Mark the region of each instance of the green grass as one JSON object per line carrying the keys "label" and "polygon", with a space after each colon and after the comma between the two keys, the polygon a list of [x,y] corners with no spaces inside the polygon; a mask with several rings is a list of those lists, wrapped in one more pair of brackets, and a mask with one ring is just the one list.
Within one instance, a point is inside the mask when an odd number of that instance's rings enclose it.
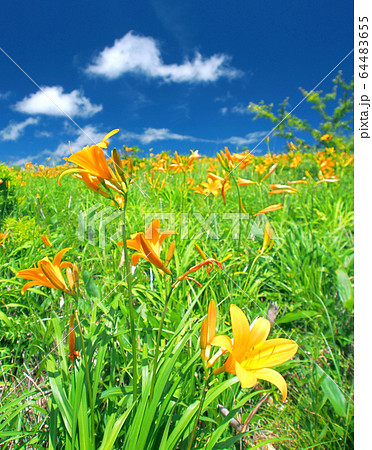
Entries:
{"label": "green grass", "polygon": [[[120,264],[122,247],[117,247],[119,217],[107,224],[105,246],[99,243],[99,216],[90,221],[91,234],[79,232],[79,214],[98,204],[97,211],[109,206],[105,217],[116,211],[110,201],[89,190],[80,180],[66,175],[59,186],[56,179],[1,167],[1,178],[7,181],[1,197],[1,232],[10,231],[0,250],[1,265],[0,318],[0,448],[103,449],[187,449],[198,416],[193,448],[258,448],[266,443],[285,449],[346,449],[353,448],[353,167],[335,163],[340,182],[315,184],[319,168],[313,154],[303,154],[301,163],[296,168],[280,163],[276,171],[260,185],[240,186],[240,194],[250,219],[242,221],[241,240],[234,239],[230,218],[222,215],[239,212],[238,194],[233,182],[226,194],[226,203],[219,197],[201,195],[185,186],[183,173],[159,173],[160,180],[166,179],[163,190],[152,189],[144,174],[150,170],[153,159],[144,161],[145,167],[138,169],[128,195],[127,221],[128,235],[145,230],[145,213],[164,220],[161,226],[177,230],[175,254],[169,268],[177,277],[202,260],[194,245],[199,244],[206,255],[220,260],[231,253],[222,270],[214,268],[209,276],[204,268],[192,274],[203,286],[185,280],[173,291],[166,313],[160,341],[159,363],[152,396],[151,381],[155,345],[166,294],[166,283],[155,267],[142,259],[133,275],[134,317],[137,336],[139,382],[137,403],[133,403],[133,358],[126,284]],[[251,322],[258,316],[266,316],[270,302],[277,302],[280,311],[269,338],[287,337],[297,342],[300,347],[295,358],[277,368],[288,384],[288,400],[283,403],[275,386],[262,381],[254,389],[241,389],[237,378],[227,373],[210,377],[204,402],[200,404],[205,385],[203,364],[200,358],[199,339],[201,322],[212,298],[218,306],[218,334],[231,334],[229,307],[232,302],[242,308]],[[64,259],[77,263],[80,273],[80,295],[78,306],[86,352],[83,354],[81,333],[76,328],[76,346],[84,357],[72,366],[69,358],[67,334],[73,301],[59,291],[44,287],[33,287],[21,296],[20,289],[26,281],[16,277],[18,270],[30,268],[45,255],[52,257],[64,247],[72,247]],[[257,235],[252,215],[267,206],[281,201],[284,209],[266,214],[276,233],[273,249],[259,257],[263,233]],[[308,184],[295,185],[298,193],[269,196],[269,185],[302,179],[306,170],[313,175]],[[243,423],[263,395],[268,392],[270,396],[253,417],[245,434],[238,436],[228,422],[233,417],[240,417]],[[194,186],[206,179],[209,165],[218,161],[210,158],[195,162],[195,170],[186,175],[195,178]],[[236,169],[235,176],[258,180],[253,163],[242,170]],[[200,227],[201,218],[207,221],[211,214],[217,214],[210,222],[209,236]],[[49,236],[53,247],[47,248],[42,244],[41,233]],[[218,412],[218,403],[231,411],[227,418]],[[164,247],[173,239],[167,237]]]}

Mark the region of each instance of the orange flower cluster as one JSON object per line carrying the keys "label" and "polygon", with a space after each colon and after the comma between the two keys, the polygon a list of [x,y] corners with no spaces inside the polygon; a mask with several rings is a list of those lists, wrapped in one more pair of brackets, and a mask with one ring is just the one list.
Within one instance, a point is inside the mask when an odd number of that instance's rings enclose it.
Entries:
{"label": "orange flower cluster", "polygon": [[221,194],[225,203],[226,199],[225,195],[227,190],[231,189],[228,178],[223,178],[215,174],[209,173],[208,176],[207,181],[203,181],[200,185],[193,187],[194,192],[202,194],[208,196],[211,194],[216,197],[217,197]]}
{"label": "orange flower cluster", "polygon": [[181,156],[176,152],[175,151],[174,158],[171,163],[169,167],[174,173],[184,172],[182,173],[184,173],[192,171],[194,169],[193,165],[192,165],[194,161],[200,159],[201,155],[200,155],[198,150],[195,151],[191,150],[191,155],[188,157]]}

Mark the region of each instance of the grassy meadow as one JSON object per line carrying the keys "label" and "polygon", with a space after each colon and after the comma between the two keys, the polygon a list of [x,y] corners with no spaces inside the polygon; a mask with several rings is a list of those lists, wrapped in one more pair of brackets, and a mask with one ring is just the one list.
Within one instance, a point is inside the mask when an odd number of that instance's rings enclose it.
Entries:
{"label": "grassy meadow", "polygon": [[[150,155],[144,158],[132,148],[114,152],[115,134],[99,145],[74,150],[69,162],[56,166],[28,164],[23,168],[0,166],[1,271],[0,278],[0,448],[19,449],[256,449],[353,449],[353,152],[351,141],[331,132],[318,134],[316,146],[290,139],[282,154],[273,154],[268,138],[265,156],[222,149],[216,157],[200,156],[197,150],[182,156],[174,152]],[[76,168],[59,179],[63,171]]]}

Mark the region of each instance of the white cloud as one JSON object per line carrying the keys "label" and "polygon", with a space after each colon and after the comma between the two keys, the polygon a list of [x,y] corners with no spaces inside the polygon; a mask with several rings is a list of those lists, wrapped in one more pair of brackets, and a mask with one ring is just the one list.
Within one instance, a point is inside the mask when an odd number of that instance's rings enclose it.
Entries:
{"label": "white cloud", "polygon": [[249,109],[248,111],[248,107],[243,105],[237,105],[233,107],[232,106],[231,110],[233,113],[242,114],[252,114],[252,113]]}
{"label": "white cloud", "polygon": [[[73,153],[77,152],[87,145],[89,146],[102,141],[103,137],[107,134],[107,131],[103,133],[97,131],[97,128],[89,125],[81,129],[76,129],[77,136],[74,140],[70,142],[71,149]],[[61,142],[58,146],[51,154],[56,159],[60,159],[65,156],[69,156],[71,155],[68,142]],[[104,149],[103,151],[107,153],[107,157],[111,152]]]}
{"label": "white cloud", "polygon": [[[200,138],[193,136],[180,134],[171,132],[169,129],[165,128],[155,129],[157,128],[146,128],[141,134],[132,132],[122,132],[121,137],[128,140],[137,140],[146,145],[152,143],[150,142],[165,140],[173,140],[219,144],[230,144],[240,146],[250,145],[263,139],[266,137],[267,133],[266,131],[251,132],[242,137],[236,136],[232,136],[226,139],[219,139],[215,140],[211,139]],[[129,141],[127,145],[131,145]]]}
{"label": "white cloud", "polygon": [[220,108],[220,112],[222,115],[226,115],[230,112],[231,113],[243,115],[253,114],[252,113],[248,108],[247,106],[242,104],[238,104],[230,108],[226,107],[224,107]]}
{"label": "white cloud", "polygon": [[[75,139],[70,142],[72,152],[74,153],[80,150],[87,145],[93,145],[94,143],[101,142],[103,138],[108,132],[99,132],[96,127],[89,125],[81,129],[72,128],[68,131],[70,136],[72,132],[76,134]],[[18,165],[20,166],[29,161],[37,161],[43,158],[50,157],[51,159],[48,163],[59,162],[63,157],[71,155],[68,140],[62,142],[53,150],[45,149],[36,154],[30,155],[11,162],[8,164],[14,165]],[[106,150],[103,150],[108,157],[110,152]]]}
{"label": "white cloud", "polygon": [[26,127],[31,125],[35,125],[39,122],[39,118],[29,118],[24,121],[18,123],[10,122],[8,126],[1,130],[0,131],[0,136],[1,140],[7,140],[14,141],[16,140],[23,134]]}
{"label": "white cloud", "polygon": [[229,143],[233,145],[241,146],[245,146],[264,140],[268,133],[267,131],[258,131],[256,132],[252,132],[247,134],[243,137],[233,136],[229,138],[224,140],[223,143]]}
{"label": "white cloud", "polygon": [[161,56],[159,47],[157,43],[153,38],[140,36],[133,34],[133,32],[129,32],[123,37],[115,41],[113,47],[106,47],[94,60],[86,69],[87,73],[103,76],[108,79],[114,79],[119,77],[125,73],[137,73],[145,75],[151,78],[160,78],[168,82],[189,82],[191,83],[216,81],[220,77],[234,78],[242,75],[242,72],[229,66],[230,57],[223,54],[216,54],[208,58],[204,58],[197,51],[193,60],[186,60],[181,64],[164,64]]}
{"label": "white cloud", "polygon": [[43,130],[41,131],[36,131],[35,133],[35,137],[40,138],[49,138],[53,137],[53,133],[49,131]]}
{"label": "white cloud", "polygon": [[84,96],[79,90],[74,90],[69,93],[64,93],[62,86],[45,86],[35,93],[31,94],[15,104],[13,108],[17,111],[33,115],[36,114],[44,114],[54,116],[65,116],[67,115],[71,117],[77,116],[84,117],[90,117],[102,110],[102,105],[98,105],[92,104],[88,98]]}
{"label": "white cloud", "polygon": [[194,142],[210,142],[212,143],[216,141],[190,136],[188,135],[183,135],[171,132],[169,129],[165,128],[155,129],[157,128],[146,128],[142,134],[135,133],[131,132],[123,132],[121,136],[125,139],[129,139],[138,140],[143,144],[148,144],[155,141],[168,140],[186,140]]}

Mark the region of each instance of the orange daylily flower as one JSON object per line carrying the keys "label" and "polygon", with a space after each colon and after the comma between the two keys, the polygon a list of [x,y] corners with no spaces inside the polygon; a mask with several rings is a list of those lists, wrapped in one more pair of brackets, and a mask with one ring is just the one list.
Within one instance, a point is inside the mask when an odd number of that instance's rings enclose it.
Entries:
{"label": "orange daylily flower", "polygon": [[254,184],[257,184],[257,182],[241,178],[242,177],[237,177],[237,184],[242,186],[246,186]]}
{"label": "orange daylily flower", "polygon": [[89,188],[94,191],[107,198],[109,197],[109,194],[101,189],[101,184],[98,178],[90,175],[89,173],[82,172],[80,173],[75,173],[73,176],[79,179],[82,179],[88,187]]}
{"label": "orange daylily flower", "polygon": [[333,135],[331,134],[327,134],[329,133],[322,135],[320,138],[321,141],[329,141],[331,140]]}
{"label": "orange daylily flower", "polygon": [[228,171],[232,168],[234,167],[234,162],[231,154],[227,146],[226,148],[225,146],[224,151],[222,149],[219,154],[218,152],[216,155],[217,158],[223,168],[224,169]]}
{"label": "orange daylily flower", "polygon": [[49,239],[46,235],[41,235],[41,238],[44,244],[48,247],[52,246],[51,245],[51,243]]}
{"label": "orange daylily flower", "polygon": [[261,182],[265,180],[267,178],[274,172],[278,165],[278,163],[274,163],[276,164],[273,164],[266,175],[262,178]]}
{"label": "orange daylily flower", "polygon": [[[274,384],[281,392],[283,402],[287,396],[287,385],[283,377],[277,372],[271,368],[287,361],[293,357],[297,351],[298,346],[294,341],[287,339],[273,339],[266,341],[270,330],[270,323],[267,319],[259,318],[250,326],[247,318],[241,309],[233,303],[230,307],[230,312],[232,324],[233,340],[229,337],[225,335],[219,335],[214,337],[211,341],[211,345],[221,347],[222,351],[221,354],[228,352],[229,355],[222,367],[214,370],[215,374],[226,372],[237,375],[241,383],[242,388],[249,388],[254,387],[257,383],[258,379],[264,380]],[[211,361],[215,362],[217,358],[213,357],[207,365],[211,365]]]}
{"label": "orange daylily flower", "polygon": [[203,321],[201,326],[200,339],[201,357],[205,362],[209,359],[211,348],[211,342],[215,336],[217,317],[217,310],[215,302],[211,300],[208,307],[208,312],[207,316]]}
{"label": "orange daylily flower", "polygon": [[222,263],[213,258],[207,258],[209,259],[205,259],[201,262],[189,269],[189,270],[179,277],[178,276],[178,281],[181,281],[187,278],[189,274],[198,271],[201,267],[206,266],[207,271],[208,275],[209,275],[212,269],[216,266],[220,267],[221,270],[222,268]]}
{"label": "orange daylily flower", "polygon": [[[127,247],[138,252],[132,255],[132,265],[136,266],[140,258],[144,258],[154,265],[159,269],[167,274],[171,275],[171,271],[166,266],[166,264],[161,261],[160,256],[161,247],[163,242],[168,236],[176,234],[176,232],[169,230],[159,233],[160,227],[160,219],[154,219],[145,234],[142,232],[131,235],[131,239],[127,239]],[[123,246],[123,242],[121,242],[117,245]],[[167,260],[172,257],[168,255]],[[174,252],[174,245],[173,250]]]}
{"label": "orange daylily flower", "polygon": [[109,166],[102,149],[107,148],[108,142],[108,138],[120,130],[116,129],[107,134],[103,139],[102,142],[91,146],[86,146],[81,150],[71,155],[67,161],[77,164],[77,168],[68,169],[61,174],[58,180],[59,185],[62,177],[68,173],[77,172],[81,174],[86,173],[93,177],[107,181],[111,183],[120,189],[120,185],[113,171]]}
{"label": "orange daylily flower", "polygon": [[[67,261],[61,262],[64,255],[70,248],[66,248],[57,253],[52,263],[47,256],[43,258],[37,263],[37,267],[29,269],[25,269],[18,272],[16,276],[30,281],[24,285],[21,291],[23,295],[28,288],[37,285],[44,286],[61,290],[70,295],[74,295],[75,293],[76,275],[77,269],[75,265]],[[68,282],[68,286],[60,269],[67,268],[66,275]]]}
{"label": "orange daylily flower", "polygon": [[280,202],[279,204],[274,204],[267,207],[253,215],[256,216],[260,214],[264,214],[270,212],[276,211],[283,208],[283,206]]}
{"label": "orange daylily flower", "polygon": [[288,143],[288,142],[287,140],[287,145],[292,151],[295,150],[296,152],[297,148],[293,142],[292,141]]}
{"label": "orange daylily flower", "polygon": [[339,180],[340,179],[336,177],[333,177],[329,178],[323,178],[316,182],[316,184],[318,184],[326,182],[328,183],[329,182],[338,182]]}
{"label": "orange daylily flower", "polygon": [[271,190],[269,193],[270,196],[275,194],[286,193],[297,193],[297,190],[294,188],[288,185],[277,184],[273,184],[269,186]]}
{"label": "orange daylily flower", "polygon": [[175,151],[174,155],[174,159],[170,165],[169,168],[175,172],[176,173],[183,172],[185,173],[193,170],[192,164],[195,160],[199,159],[201,155],[199,154],[198,150],[195,151],[191,150],[191,155],[187,158],[183,156],[177,155],[179,154]]}
{"label": "orange daylily flower", "polygon": [[199,150],[189,150],[191,151],[191,155],[189,155],[189,159],[190,163],[201,158],[201,156],[199,152]]}

